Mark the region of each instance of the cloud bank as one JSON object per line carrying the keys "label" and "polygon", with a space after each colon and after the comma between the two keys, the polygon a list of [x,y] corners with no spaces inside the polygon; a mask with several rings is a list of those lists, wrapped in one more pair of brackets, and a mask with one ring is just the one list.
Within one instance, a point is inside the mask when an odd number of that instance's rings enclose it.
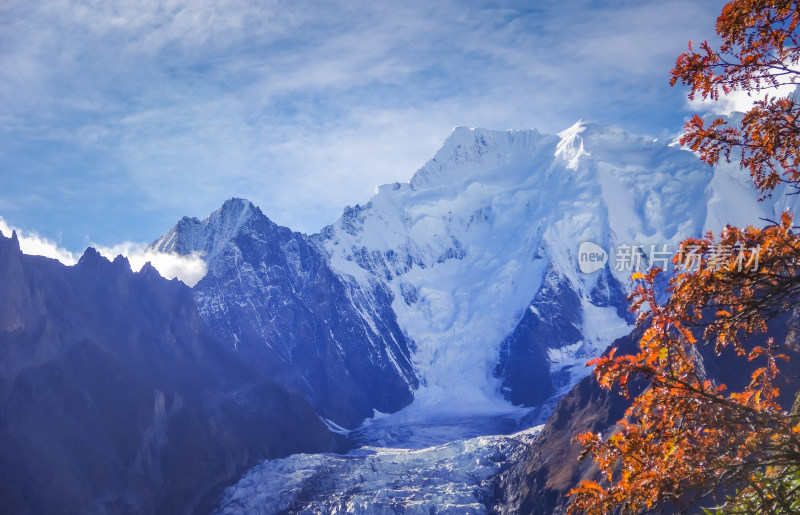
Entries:
{"label": "cloud bank", "polygon": [[168,279],[176,278],[193,288],[206,274],[208,269],[205,262],[200,254],[181,255],[176,253],[163,253],[150,250],[143,244],[127,242],[111,247],[98,246],[96,250],[105,257],[112,260],[119,255],[126,256],[133,270],[138,272],[149,261],[159,272],[162,276]]}

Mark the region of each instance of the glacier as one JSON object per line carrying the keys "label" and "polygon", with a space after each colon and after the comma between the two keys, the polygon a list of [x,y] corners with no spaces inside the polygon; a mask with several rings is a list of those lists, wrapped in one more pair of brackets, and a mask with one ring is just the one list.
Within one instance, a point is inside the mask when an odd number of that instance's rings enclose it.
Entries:
{"label": "glacier", "polygon": [[352,513],[391,514],[402,513],[479,514],[487,513],[487,505],[492,496],[493,478],[518,460],[542,428],[536,427],[508,436],[485,436],[456,441],[420,450],[388,448],[366,446],[346,454],[299,454],[283,459],[268,461],[252,469],[233,487],[226,489],[222,502],[214,513],[218,515],[232,515],[242,513],[284,513],[317,514]]}

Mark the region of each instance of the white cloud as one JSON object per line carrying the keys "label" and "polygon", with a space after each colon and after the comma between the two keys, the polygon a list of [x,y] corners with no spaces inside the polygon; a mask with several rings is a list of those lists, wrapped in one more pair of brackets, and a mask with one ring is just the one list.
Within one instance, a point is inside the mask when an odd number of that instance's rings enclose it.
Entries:
{"label": "white cloud", "polygon": [[795,84],[787,84],[776,87],[757,93],[749,93],[745,91],[738,90],[726,95],[722,96],[717,100],[696,98],[687,102],[689,107],[693,110],[710,113],[715,115],[728,116],[735,112],[744,113],[748,111],[754,106],[756,102],[764,99],[766,94],[772,97],[782,98],[791,95],[798,86]]}
{"label": "white cloud", "polygon": [[[162,276],[168,279],[177,278],[192,288],[207,272],[207,265],[199,254],[193,254],[185,256],[174,253],[162,253],[148,250],[144,244],[126,242],[110,247],[97,246],[96,250],[105,257],[112,260],[119,255],[125,256],[129,261],[133,271],[137,272],[149,261],[159,272]],[[71,266],[77,263],[78,259],[77,255],[61,247],[56,243],[33,232],[20,230],[8,224],[4,219],[0,216],[0,231],[7,237],[11,236],[12,231],[16,231],[22,252],[29,255],[37,255],[55,259],[66,265]]]}
{"label": "white cloud", "polygon": [[6,237],[10,237],[12,231],[16,231],[20,246],[21,251],[26,254],[43,256],[57,260],[67,265],[74,265],[77,261],[77,257],[71,252],[60,247],[54,242],[48,239],[44,238],[33,232],[23,231],[11,226],[0,216],[0,230]]}
{"label": "white cloud", "polygon": [[139,270],[146,262],[150,262],[159,272],[163,276],[169,279],[176,278],[191,287],[195,286],[206,274],[208,270],[207,265],[199,254],[181,255],[174,253],[162,253],[146,251],[141,253],[128,256],[133,268]]}

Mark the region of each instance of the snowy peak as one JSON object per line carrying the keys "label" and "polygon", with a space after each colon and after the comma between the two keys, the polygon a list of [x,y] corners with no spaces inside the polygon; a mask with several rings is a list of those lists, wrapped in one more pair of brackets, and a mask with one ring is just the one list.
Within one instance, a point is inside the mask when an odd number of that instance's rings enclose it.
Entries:
{"label": "snowy peak", "polygon": [[552,155],[556,141],[556,137],[543,135],[536,130],[518,130],[498,131],[476,128],[457,127],[431,161],[427,162],[412,178],[410,184],[413,190],[429,189],[443,186],[452,187],[462,181],[482,177],[521,159],[528,159],[533,155],[543,153]]}
{"label": "snowy peak", "polygon": [[262,212],[248,200],[237,198],[233,198],[224,202],[220,208],[213,212],[204,220],[194,218],[184,217],[173,228],[152,244],[150,248],[156,251],[168,253],[175,252],[182,255],[197,253],[201,254],[206,262],[211,262],[231,239],[235,237],[248,222],[257,219],[266,219]]}
{"label": "snowy peak", "polygon": [[[495,131],[457,127],[434,158],[413,175],[410,184],[398,183],[382,186],[367,204],[346,209],[338,221],[320,234],[330,254],[341,256],[342,271],[356,277],[360,273],[347,263],[354,263],[366,270],[386,269],[386,277],[405,274],[415,264],[428,267],[447,259],[468,254],[471,243],[483,248],[492,240],[529,238],[528,246],[558,246],[562,260],[571,270],[570,255],[581,241],[590,240],[602,245],[641,243],[677,243],[681,238],[702,233],[707,217],[706,206],[713,193],[709,189],[714,173],[690,152],[626,132],[620,128],[581,121],[557,135],[547,135],[534,130]],[[385,268],[376,254],[363,253],[362,248],[390,253]],[[628,273],[617,278],[625,280]]]}
{"label": "snowy peak", "polygon": [[[436,155],[414,174],[410,181],[410,190],[419,192],[428,191],[446,194],[454,190],[462,190],[474,182],[505,187],[519,186],[535,180],[542,189],[555,187],[574,186],[573,178],[598,184],[597,168],[612,169],[616,174],[652,172],[672,173],[676,170],[704,168],[691,153],[670,146],[661,141],[632,134],[618,127],[588,122],[582,120],[556,135],[544,134],[535,129],[498,131],[476,128],[456,127]],[[404,190],[407,186],[400,183],[380,187],[378,192]],[[710,181],[711,171],[705,170],[705,179]],[[579,169],[584,168],[577,176],[569,171]],[[640,177],[640,182],[646,182],[648,178]]]}
{"label": "snowy peak", "polygon": [[[709,219],[707,207],[715,194],[714,171],[690,152],[610,126],[581,121],[555,136],[532,130],[497,131],[457,127],[438,152],[405,184],[383,185],[368,203],[345,210],[340,219],[317,236],[336,271],[364,285],[378,279],[394,293],[393,307],[402,330],[415,341],[414,366],[423,386],[416,394],[415,405],[429,404],[429,412],[455,409],[492,411],[503,407],[494,405],[500,385],[492,373],[501,354],[511,361],[523,355],[547,356],[556,389],[571,385],[586,370],[584,364],[629,329],[623,307],[632,269],[615,269],[614,249],[622,245],[667,245],[673,250],[681,239],[702,234]],[[606,249],[611,257],[600,274],[584,274],[578,269],[576,252],[581,242],[590,241]],[[516,339],[503,352],[501,343],[513,333]],[[566,339],[565,326],[575,328]],[[715,212],[714,217],[725,218],[725,213]]]}

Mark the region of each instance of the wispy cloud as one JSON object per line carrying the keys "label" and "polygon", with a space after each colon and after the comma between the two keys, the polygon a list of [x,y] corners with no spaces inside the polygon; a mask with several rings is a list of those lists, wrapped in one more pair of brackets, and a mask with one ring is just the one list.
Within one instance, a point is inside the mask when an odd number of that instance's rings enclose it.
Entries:
{"label": "wispy cloud", "polygon": [[684,92],[667,87],[667,71],[688,40],[708,37],[723,1],[666,0],[659,2],[575,0],[556,2],[467,1],[405,2],[194,0],[60,0],[42,3],[13,0],[0,5],[0,97],[14,100],[0,105],[0,168],[5,186],[0,195],[0,213],[52,235],[63,228],[65,246],[74,250],[90,241],[153,240],[183,214],[204,216],[230,196],[247,196],[277,222],[310,232],[333,220],[344,205],[366,201],[377,184],[406,179],[433,154],[454,125],[561,130],[582,117],[653,134],[677,130],[686,114]]}
{"label": "wispy cloud", "polygon": [[[125,256],[129,260],[132,270],[138,272],[148,262],[159,271],[160,275],[168,279],[177,278],[188,285],[193,286],[207,274],[207,265],[199,254],[193,254],[184,256],[176,253],[164,253],[151,251],[143,244],[126,242],[110,247],[96,246],[96,250],[105,257],[112,260],[119,255]],[[35,232],[21,230],[8,224],[4,219],[0,216],[0,233],[7,237],[14,231],[17,233],[21,251],[26,254],[48,257],[57,260],[66,265],[71,266],[77,263],[79,256],[61,247],[55,242],[41,236]]]}
{"label": "wispy cloud", "polygon": [[193,286],[207,274],[207,266],[200,254],[181,255],[174,253],[165,253],[157,252],[147,249],[145,245],[128,242],[125,242],[111,247],[98,246],[97,251],[106,258],[113,259],[119,255],[125,256],[128,260],[133,271],[139,271],[148,262],[159,271],[160,275],[168,279],[176,278],[189,286]]}

